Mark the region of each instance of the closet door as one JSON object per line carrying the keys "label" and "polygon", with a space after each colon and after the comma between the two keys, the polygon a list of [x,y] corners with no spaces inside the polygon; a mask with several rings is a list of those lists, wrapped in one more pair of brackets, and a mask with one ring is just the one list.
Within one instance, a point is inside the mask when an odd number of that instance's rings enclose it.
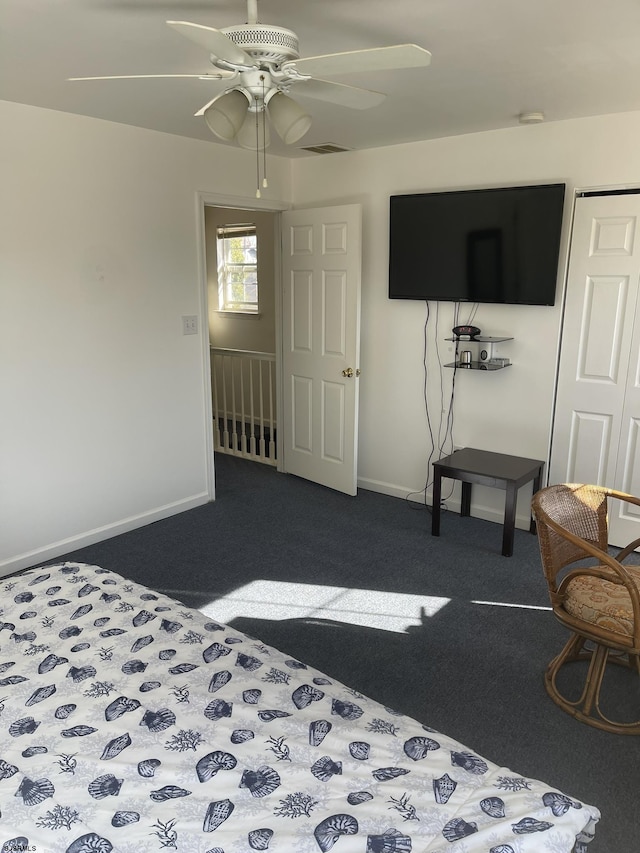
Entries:
{"label": "closet door", "polygon": [[[550,482],[579,482],[596,483],[640,495],[640,317],[637,321],[640,272],[640,193],[584,196],[577,199],[571,245],[550,470]],[[610,519],[611,543],[622,546],[640,535],[640,513],[628,508]]]}

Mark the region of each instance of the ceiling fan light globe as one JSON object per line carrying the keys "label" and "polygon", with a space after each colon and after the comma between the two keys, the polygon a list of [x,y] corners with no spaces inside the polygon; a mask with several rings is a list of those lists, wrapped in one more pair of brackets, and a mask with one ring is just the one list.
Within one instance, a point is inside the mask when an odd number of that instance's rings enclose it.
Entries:
{"label": "ceiling fan light globe", "polygon": [[236,136],[236,140],[240,147],[254,151],[259,150],[263,150],[270,145],[270,132],[269,127],[265,120],[264,112],[257,114],[258,127],[256,130],[256,113],[251,111],[246,114],[246,117]]}
{"label": "ceiling fan light globe", "polygon": [[226,141],[231,141],[235,137],[246,118],[249,106],[248,100],[243,93],[237,90],[231,90],[223,94],[213,101],[204,113],[204,118],[209,128],[213,134]]}
{"label": "ceiling fan light globe", "polygon": [[268,101],[269,116],[274,128],[285,144],[292,144],[298,141],[308,130],[311,124],[311,118],[296,101],[280,92],[276,92]]}

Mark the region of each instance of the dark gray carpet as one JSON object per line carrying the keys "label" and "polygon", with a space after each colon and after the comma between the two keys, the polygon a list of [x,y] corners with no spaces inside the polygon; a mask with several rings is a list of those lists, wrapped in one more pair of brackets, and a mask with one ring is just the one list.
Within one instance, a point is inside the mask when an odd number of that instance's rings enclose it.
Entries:
{"label": "dark gray carpet", "polygon": [[[500,606],[507,603],[547,607],[548,599],[535,536],[517,529],[513,558],[501,557],[501,526],[475,518],[462,519],[452,512],[443,514],[439,539],[430,536],[430,515],[418,505],[363,490],[353,499],[249,461],[216,455],[217,501],[61,557],[97,564],[157,589],[182,589],[182,602],[198,608],[252,581],[264,579],[447,597],[452,601],[436,614],[400,633],[329,620],[236,618],[231,624],[349,684],[353,688],[454,737],[486,757],[521,774],[538,778],[601,809],[603,816],[589,853],[638,853],[640,849],[640,737],[612,735],[577,722],[550,702],[542,684],[545,665],[562,647],[567,634],[548,611]],[[610,690],[616,704],[640,700],[640,681],[623,671]],[[477,600],[502,604],[473,604]]]}

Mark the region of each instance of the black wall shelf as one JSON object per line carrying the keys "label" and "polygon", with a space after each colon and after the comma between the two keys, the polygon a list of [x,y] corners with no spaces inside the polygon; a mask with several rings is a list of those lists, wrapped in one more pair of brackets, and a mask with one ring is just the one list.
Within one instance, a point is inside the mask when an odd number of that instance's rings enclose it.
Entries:
{"label": "black wall shelf", "polygon": [[[494,361],[493,344],[514,340],[510,336],[492,336],[478,335],[474,337],[467,336],[449,337],[445,339],[456,343],[456,359],[453,363],[445,364],[446,368],[459,368],[465,370],[474,370],[495,371],[510,366],[510,362],[502,363]],[[461,362],[459,355],[462,345],[472,353],[471,362]]]}

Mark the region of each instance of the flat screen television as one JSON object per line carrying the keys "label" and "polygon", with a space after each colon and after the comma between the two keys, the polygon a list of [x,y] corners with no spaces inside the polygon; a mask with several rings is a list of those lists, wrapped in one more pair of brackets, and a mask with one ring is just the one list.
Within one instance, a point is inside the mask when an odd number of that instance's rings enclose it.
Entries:
{"label": "flat screen television", "polygon": [[553,305],[555,300],[565,189],[565,183],[400,195],[390,196],[389,298],[400,299],[541,305]]}

